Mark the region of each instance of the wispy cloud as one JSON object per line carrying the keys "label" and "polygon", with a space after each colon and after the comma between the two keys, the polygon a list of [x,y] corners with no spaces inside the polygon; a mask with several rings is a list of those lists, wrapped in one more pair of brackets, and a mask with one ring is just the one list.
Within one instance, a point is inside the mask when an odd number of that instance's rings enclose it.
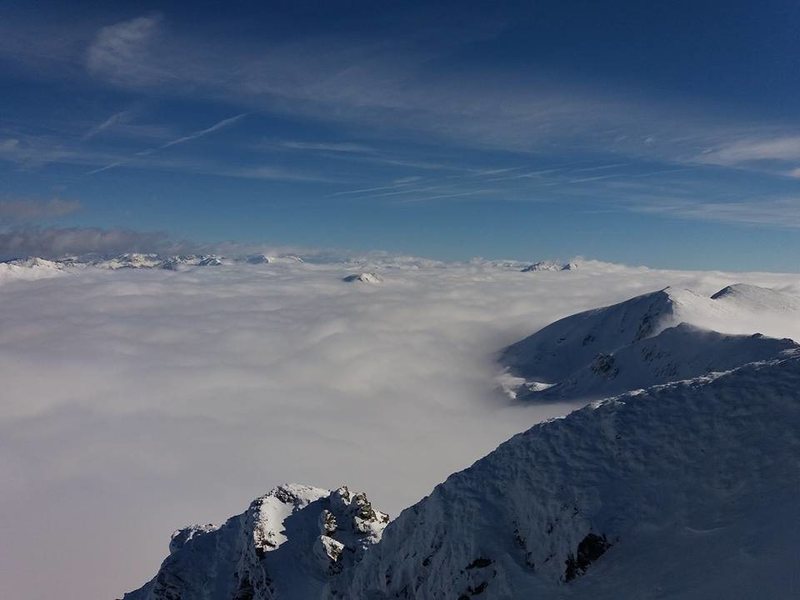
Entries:
{"label": "wispy cloud", "polygon": [[[521,78],[498,69],[441,70],[442,61],[464,41],[454,38],[446,48],[423,36],[413,41],[329,35],[294,39],[288,43],[271,41],[199,39],[155,13],[101,27],[90,34],[81,59],[85,77],[147,97],[226,102],[237,113],[202,129],[144,144],[144,149],[108,145],[109,150],[98,150],[101,134],[130,124],[123,110],[92,127],[83,137],[92,142],[83,149],[50,140],[38,146],[15,134],[0,142],[0,156],[26,166],[55,162],[85,165],[91,176],[123,166],[280,181],[353,183],[326,191],[327,197],[421,201],[475,196],[528,201],[594,198],[595,203],[627,208],[639,197],[660,195],[668,177],[688,167],[719,175],[719,167],[756,169],[789,182],[800,174],[800,133],[780,123],[721,116],[703,105],[642,96],[623,87],[579,85],[562,77],[533,72]],[[324,135],[306,132],[297,139],[274,139],[211,157],[158,154],[234,125],[250,113],[266,113],[323,125]],[[615,183],[646,180],[649,190],[615,201],[606,194]],[[736,193],[726,220],[743,222],[747,199]],[[782,205],[773,190],[764,193],[765,211],[774,216]],[[722,209],[708,210],[708,203],[696,194],[689,201],[723,218]],[[682,212],[703,220],[703,210]],[[718,183],[718,187],[736,191],[734,183]]]}
{"label": "wispy cloud", "polygon": [[[522,79],[497,69],[487,71],[478,66],[467,75],[460,71],[442,71],[437,61],[486,33],[459,32],[445,41],[421,31],[412,44],[403,39],[384,39],[363,35],[345,38],[333,35],[297,38],[289,43],[252,40],[224,41],[210,37],[200,40],[156,12],[100,27],[89,38],[80,62],[90,78],[140,94],[222,101],[249,111],[266,111],[365,128],[375,140],[413,136],[431,143],[524,153],[567,154],[578,149],[600,155],[669,162],[734,166],[746,161],[773,158],[793,161],[800,151],[791,131],[779,137],[780,124],[718,117],[712,109],[663,99],[642,97],[628,89],[581,85],[564,78],[533,72]],[[455,166],[420,154],[411,158],[383,155],[378,145],[346,142],[291,140],[277,143],[287,150],[327,153],[327,157],[413,169],[447,169]],[[204,130],[163,143],[161,149],[187,141]],[[54,53],[34,57],[39,72]],[[20,55],[25,49],[19,43],[7,49],[11,58]],[[88,37],[83,32],[71,42],[72,46]],[[121,125],[100,123],[99,131]],[[119,158],[98,167],[107,171]],[[155,152],[157,147],[138,151],[145,155]]]}
{"label": "wispy cloud", "polygon": [[475,189],[477,190],[460,191],[449,193],[444,193],[428,195],[423,195],[419,197],[406,200],[405,203],[424,202],[434,201],[446,199],[461,198],[479,196],[488,196],[492,195],[496,196],[502,194],[502,190],[494,189]]}
{"label": "wispy cloud", "polygon": [[217,173],[234,177],[252,179],[282,181],[305,182],[337,182],[335,178],[323,176],[319,174],[274,166],[264,165],[265,166],[245,167],[239,167],[221,170]]}
{"label": "wispy cloud", "polygon": [[153,149],[138,153],[143,155],[148,154],[197,139],[218,131],[230,126],[236,123],[246,117],[248,113],[243,113],[224,119],[216,123],[211,126],[167,142]]}
{"label": "wispy cloud", "polygon": [[116,161],[95,169],[93,169],[87,172],[86,175],[93,175],[116,168],[124,165],[131,161]]}
{"label": "wispy cloud", "polygon": [[[76,24],[58,30],[59,39],[69,38],[68,49],[85,44],[79,63],[92,79],[142,94],[223,101],[247,110],[262,110],[363,127],[378,135],[412,134],[446,143],[519,152],[590,151],[621,157],[725,165],[772,158],[794,160],[798,155],[797,137],[780,123],[721,117],[715,107],[664,98],[644,97],[625,87],[579,85],[563,76],[532,72],[521,78],[501,70],[441,71],[441,60],[461,47],[486,36],[486,28],[455,32],[445,38],[418,31],[412,39],[330,35],[298,38],[290,42],[196,38],[178,22],[170,23],[161,13],[149,13],[98,28],[90,35]],[[23,37],[12,43],[0,44],[0,51],[13,60],[19,59],[36,73],[54,73],[45,67],[57,60],[77,60],[74,52],[29,53]],[[285,148],[344,154],[368,153],[359,144],[289,141]],[[419,159],[416,165],[400,161],[396,166],[420,167],[436,162]]]}
{"label": "wispy cloud", "polygon": [[290,149],[329,152],[356,153],[372,153],[377,151],[373,148],[363,144],[344,142],[313,142],[291,141],[282,141],[279,146]]}
{"label": "wispy cloud", "polygon": [[633,211],[663,214],[696,220],[704,220],[717,222],[755,226],[765,226],[787,228],[800,228],[800,197],[758,198],[746,201],[716,202],[701,202],[681,200],[662,196],[657,202],[637,203],[630,206]]}
{"label": "wispy cloud", "polygon": [[[357,123],[374,131],[411,131],[464,144],[518,151],[581,147],[630,156],[676,158],[699,153],[721,137],[741,129],[742,125],[684,109],[678,103],[635,97],[629,90],[589,87],[535,73],[523,81],[498,71],[482,72],[478,66],[468,77],[456,72],[431,71],[434,61],[472,38],[456,36],[445,45],[433,39],[415,40],[415,46],[396,40],[319,37],[284,44],[234,45],[167,34],[169,24],[157,13],[104,27],[97,35],[88,52],[87,68],[94,77],[114,85],[146,93],[156,86],[160,94],[220,99],[252,109],[299,115],[327,121]],[[366,151],[357,145],[289,141],[285,147],[345,154]]]}
{"label": "wispy cloud", "polygon": [[35,169],[51,163],[83,165],[97,165],[107,163],[117,159],[117,154],[107,151],[83,147],[74,140],[65,140],[59,137],[51,135],[18,135],[0,140],[0,159],[13,163],[24,169]]}
{"label": "wispy cloud", "polygon": [[0,223],[7,222],[13,223],[51,219],[61,217],[75,212],[81,209],[81,203],[77,201],[64,200],[56,198],[48,201],[36,200],[0,200]]}
{"label": "wispy cloud", "polygon": [[[159,146],[143,150],[136,153],[136,156],[145,157],[156,153],[167,148],[188,142],[214,133],[234,124],[247,116],[247,112],[221,120],[209,127],[205,128],[169,141]],[[127,164],[134,159],[130,158],[131,159],[114,161],[108,164],[93,170],[87,172],[87,175],[94,175]]]}
{"label": "wispy cloud", "polygon": [[757,161],[800,161],[800,135],[786,136],[785,135],[733,140],[713,148],[708,149],[698,156],[699,161],[717,165],[730,166]]}
{"label": "wispy cloud", "polygon": [[[226,161],[194,156],[170,157],[159,156],[158,152],[141,155],[89,148],[79,143],[68,144],[48,136],[27,136],[21,139],[11,138],[0,140],[0,160],[6,160],[26,169],[40,168],[48,164],[53,163],[93,167],[84,174],[93,175],[123,166],[134,168],[221,176],[237,178],[305,182],[342,181],[317,171],[285,166],[259,164],[244,166]],[[190,135],[183,138],[194,138]]]}
{"label": "wispy cloud", "polygon": [[86,54],[86,66],[91,73],[104,77],[121,85],[130,86],[150,85],[163,82],[171,77],[169,71],[159,66],[159,57],[151,52],[162,31],[163,18],[160,14],[154,13],[107,26],[100,29]]}
{"label": "wispy cloud", "polygon": [[102,122],[91,128],[83,137],[84,140],[88,140],[121,123],[125,123],[131,118],[132,114],[130,111],[121,111],[112,115]]}

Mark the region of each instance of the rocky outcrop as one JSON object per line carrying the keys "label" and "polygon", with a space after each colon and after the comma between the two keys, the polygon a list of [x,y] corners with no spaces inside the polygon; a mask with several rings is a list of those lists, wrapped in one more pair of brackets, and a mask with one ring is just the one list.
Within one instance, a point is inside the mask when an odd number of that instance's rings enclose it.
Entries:
{"label": "rocky outcrop", "polygon": [[326,589],[335,594],[338,575],[357,564],[370,546],[378,542],[389,519],[385,513],[375,510],[363,493],[352,493],[346,486],[333,491],[294,484],[278,486],[267,494],[253,501],[246,512],[230,519],[221,526],[193,526],[177,531],[170,542],[170,552],[155,578],[138,590],[125,595],[125,600],[174,600],[196,598],[240,600],[302,599],[320,597]]}

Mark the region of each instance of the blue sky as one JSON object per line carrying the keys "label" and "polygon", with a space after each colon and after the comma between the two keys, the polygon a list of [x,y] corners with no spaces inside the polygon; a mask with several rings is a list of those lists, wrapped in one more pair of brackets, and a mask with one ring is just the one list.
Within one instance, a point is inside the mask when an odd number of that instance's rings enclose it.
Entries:
{"label": "blue sky", "polygon": [[172,240],[402,252],[447,259],[476,257],[532,259],[580,255],[628,263],[691,268],[797,270],[800,249],[800,42],[800,6],[794,1],[759,2],[461,2],[447,3],[381,2],[114,2],[3,2],[0,35],[0,254],[140,248]]}

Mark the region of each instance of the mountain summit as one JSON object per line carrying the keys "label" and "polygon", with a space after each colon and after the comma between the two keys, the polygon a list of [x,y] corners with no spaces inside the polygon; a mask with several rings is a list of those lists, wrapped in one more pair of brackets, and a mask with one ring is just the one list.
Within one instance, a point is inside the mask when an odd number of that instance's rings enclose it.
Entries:
{"label": "mountain summit", "polygon": [[685,289],[667,288],[606,307],[587,311],[559,320],[504,350],[499,359],[513,374],[526,380],[516,393],[519,398],[546,400],[559,399],[595,399],[632,390],[732,369],[751,362],[778,358],[782,353],[799,347],[793,340],[768,338],[755,332],[746,334],[721,333],[708,328],[718,326],[725,328],[755,327],[770,313],[781,313],[784,318],[800,306],[800,299],[768,289],[738,284],[727,287],[709,298]]}

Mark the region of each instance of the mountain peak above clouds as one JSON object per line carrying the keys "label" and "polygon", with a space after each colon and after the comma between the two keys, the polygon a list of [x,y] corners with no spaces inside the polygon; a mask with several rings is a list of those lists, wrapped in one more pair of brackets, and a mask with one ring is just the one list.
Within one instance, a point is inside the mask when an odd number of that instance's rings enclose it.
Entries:
{"label": "mountain peak above clouds", "polygon": [[591,399],[735,368],[746,363],[774,358],[799,347],[794,341],[753,335],[757,330],[740,333],[720,333],[717,328],[727,331],[757,326],[759,320],[769,320],[764,310],[790,318],[800,305],[800,299],[780,292],[751,285],[736,284],[725,288],[709,298],[689,290],[669,287],[633,298],[611,306],[587,311],[559,320],[505,349],[499,360],[512,374],[527,380],[515,393],[521,398],[546,400],[563,399]]}
{"label": "mountain peak above clouds", "polygon": [[170,600],[174,598],[245,599],[298,599],[319,598],[325,588],[335,589],[341,572],[350,569],[362,559],[367,549],[379,541],[389,516],[374,509],[364,493],[353,493],[345,486],[333,491],[299,484],[285,484],[254,500],[245,512],[230,519],[220,526],[194,526],[176,531],[170,543],[170,554],[164,561],[156,577],[141,588],[124,596],[124,600]]}
{"label": "mountain peak above clouds", "polygon": [[383,282],[383,278],[375,272],[363,272],[361,273],[357,273],[345,276],[342,280],[349,283],[359,283],[378,284]]}
{"label": "mountain peak above clouds", "polygon": [[749,284],[737,283],[725,287],[712,295],[711,298],[719,303],[732,306],[741,306],[751,310],[789,311],[794,312],[800,311],[800,297],[777,290]]}
{"label": "mountain peak above clouds", "polygon": [[0,262],[0,268],[8,268],[39,270],[48,269],[55,270],[90,267],[112,270],[129,269],[163,269],[175,271],[195,267],[217,266],[241,263],[252,264],[296,264],[304,262],[302,258],[292,255],[268,256],[264,254],[228,257],[215,254],[198,254],[164,255],[152,253],[138,253],[132,252],[109,257],[90,255],[67,257],[51,260],[35,257],[31,257]]}
{"label": "mountain peak above clouds", "polygon": [[529,265],[521,269],[522,272],[566,271],[575,270],[579,268],[578,262],[573,262],[562,263],[546,260],[544,261],[540,261]]}

